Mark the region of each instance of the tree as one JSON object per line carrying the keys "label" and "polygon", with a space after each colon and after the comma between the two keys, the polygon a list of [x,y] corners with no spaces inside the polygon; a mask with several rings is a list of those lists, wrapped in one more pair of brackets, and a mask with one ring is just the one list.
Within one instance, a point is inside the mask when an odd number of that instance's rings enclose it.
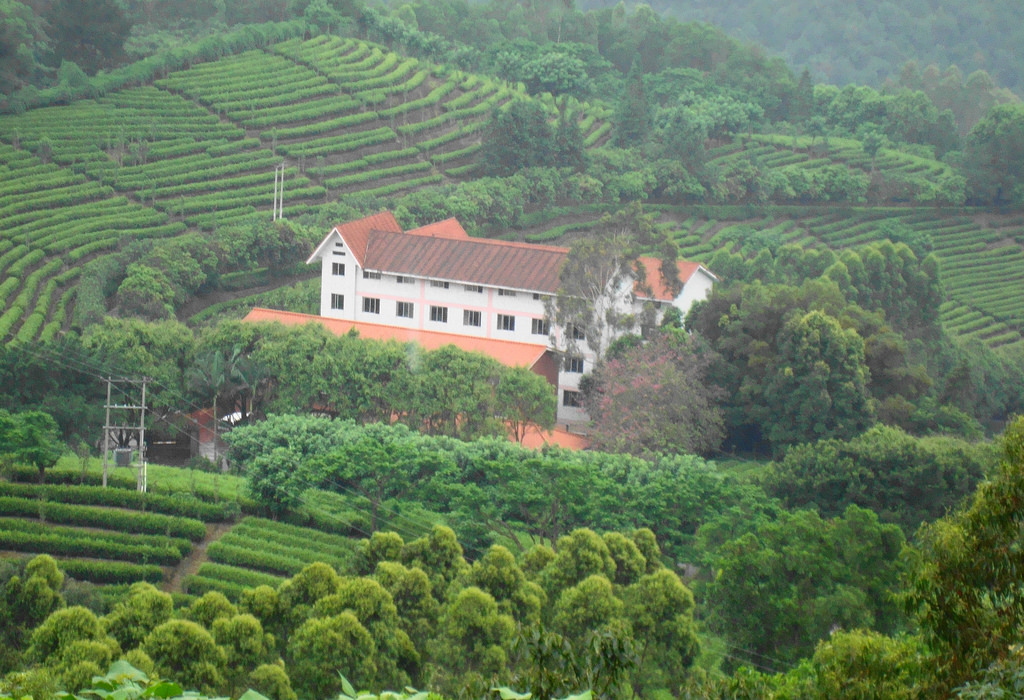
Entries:
{"label": "tree", "polygon": [[46,470],[54,465],[64,452],[64,446],[60,439],[60,433],[57,424],[49,414],[39,411],[29,411],[11,414],[0,408],[0,460],[18,462],[36,467],[39,472],[39,482],[43,482]]}
{"label": "tree", "polygon": [[916,616],[927,641],[937,655],[938,676],[947,691],[970,680],[978,679],[992,663],[1019,654],[1019,646],[1024,640],[1024,592],[1019,585],[1024,555],[1019,545],[1024,512],[1020,507],[1024,494],[1024,418],[1018,417],[1008,425],[1001,439],[1003,455],[997,471],[979,487],[969,503],[945,518],[924,527],[919,533],[906,600],[907,610]]}
{"label": "tree", "polygon": [[779,355],[766,382],[761,416],[769,440],[777,446],[827,437],[851,438],[873,422],[873,414],[867,391],[868,374],[865,366],[863,341],[854,329],[844,330],[836,319],[821,311],[812,311],[787,323],[779,348]]}
{"label": "tree", "polygon": [[664,567],[651,574],[644,575],[624,593],[626,615],[630,621],[638,657],[638,682],[633,685],[639,696],[642,688],[673,687],[680,685],[697,656],[700,648],[693,617],[695,604],[692,594],[675,573]]}
{"label": "tree", "polygon": [[645,89],[641,64],[639,56],[634,56],[631,66],[623,84],[623,93],[616,105],[613,121],[615,125],[615,140],[618,145],[627,148],[641,145],[648,133],[651,119],[650,108]]}
{"label": "tree", "polygon": [[557,406],[556,393],[546,379],[524,367],[515,367],[502,372],[496,389],[496,411],[508,428],[513,437],[520,445],[531,427],[541,430],[549,430],[554,426]]}
{"label": "tree", "polygon": [[173,613],[173,600],[170,594],[159,591],[149,583],[139,582],[132,585],[126,598],[119,602],[103,620],[106,629],[120,644],[122,648],[127,650],[140,646],[153,630],[170,619]]}
{"label": "tree", "polygon": [[336,695],[342,688],[341,675],[358,685],[371,682],[377,669],[374,659],[377,650],[371,636],[352,612],[343,612],[330,617],[312,617],[297,628],[290,637],[288,643],[288,655],[291,680],[299,696],[321,698]]}
{"label": "tree", "polygon": [[123,44],[131,29],[130,23],[125,16],[121,5],[114,0],[96,0],[90,6],[90,11],[83,14],[79,5],[73,0],[53,0],[44,16],[50,28],[49,32],[55,54],[61,59],[74,61],[90,74],[117,66],[124,58]]}
{"label": "tree", "polygon": [[781,512],[777,521],[760,524],[752,531],[722,545],[715,562],[716,575],[707,592],[713,628],[728,636],[747,662],[757,666],[765,657],[789,664],[811,653],[816,640],[825,638],[833,628],[875,627],[890,633],[899,623],[900,617],[892,596],[900,576],[898,557],[905,541],[898,527],[880,524],[873,513],[850,505],[843,517],[824,522],[814,511]]}
{"label": "tree", "polygon": [[379,509],[386,500],[400,500],[438,471],[449,467],[450,461],[441,453],[427,449],[426,445],[413,440],[411,430],[377,423],[366,427],[358,437],[344,444],[334,452],[311,461],[308,466],[309,477],[326,490],[351,491],[367,499],[370,504],[371,532],[377,532]]}
{"label": "tree", "polygon": [[723,417],[716,403],[723,393],[709,382],[707,374],[713,354],[707,344],[683,333],[666,330],[658,333],[653,340],[625,352],[621,357],[607,361],[595,370],[584,394],[584,404],[592,420],[591,445],[597,449],[635,454],[666,453],[708,453],[718,448],[724,435]]}
{"label": "tree", "polygon": [[553,165],[557,159],[553,131],[548,122],[548,116],[542,104],[535,100],[516,100],[505,107],[496,109],[485,128],[480,156],[480,164],[484,174],[494,176],[510,176],[524,168]]}
{"label": "tree", "polygon": [[1024,118],[1024,105],[1014,103],[994,106],[971,131],[966,139],[965,164],[970,188],[973,198],[998,205],[1003,204],[1018,204],[1024,201]]}
{"label": "tree", "polygon": [[491,596],[478,588],[472,586],[462,590],[449,604],[439,622],[439,633],[428,646],[431,656],[435,661],[431,669],[431,685],[446,694],[454,694],[464,689],[472,696],[478,696],[490,687],[508,679],[508,652],[513,638],[515,623],[511,617],[500,613],[497,604]]}
{"label": "tree", "polygon": [[27,5],[16,0],[0,0],[0,70],[0,95],[10,96],[15,90],[33,82],[40,70],[39,60],[44,49],[46,37],[40,20]]}
{"label": "tree", "polygon": [[159,625],[148,634],[140,648],[152,659],[157,672],[165,676],[173,675],[190,687],[197,687],[208,692],[214,692],[222,685],[225,660],[225,653],[216,643],[212,635],[201,626],[193,621],[172,619]]}
{"label": "tree", "polygon": [[632,298],[633,263],[636,259],[629,233],[623,229],[606,236],[594,236],[578,239],[572,246],[559,272],[559,293],[549,301],[548,317],[557,326],[565,330],[565,337],[560,340],[566,354],[582,354],[580,348],[585,344],[600,360],[610,340],[621,332],[633,328],[635,319],[624,312],[622,308],[632,308],[626,301]]}

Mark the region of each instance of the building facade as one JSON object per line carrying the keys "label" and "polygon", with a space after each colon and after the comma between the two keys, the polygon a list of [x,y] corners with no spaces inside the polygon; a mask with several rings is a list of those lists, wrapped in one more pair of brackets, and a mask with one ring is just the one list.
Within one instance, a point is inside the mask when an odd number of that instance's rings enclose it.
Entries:
{"label": "building facade", "polygon": [[[547,321],[548,301],[559,290],[559,272],[568,252],[567,248],[471,238],[454,218],[409,231],[403,231],[390,212],[385,212],[334,227],[313,252],[307,263],[321,263],[321,316],[400,329],[532,345],[551,350],[559,359],[556,386],[558,397],[558,423],[570,425],[588,420],[579,402],[579,379],[592,368],[597,356],[578,332],[553,326]],[[676,306],[685,315],[692,303],[707,296],[716,277],[698,263],[678,263],[682,291],[673,296],[660,281],[660,260],[641,258],[647,272],[646,292],[625,294],[624,299],[638,310],[646,304],[660,316],[668,305]]]}

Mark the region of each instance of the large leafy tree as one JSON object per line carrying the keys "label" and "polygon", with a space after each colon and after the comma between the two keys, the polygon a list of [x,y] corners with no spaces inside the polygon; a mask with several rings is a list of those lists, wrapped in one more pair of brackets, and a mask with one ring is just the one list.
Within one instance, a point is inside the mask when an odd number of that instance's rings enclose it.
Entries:
{"label": "large leafy tree", "polygon": [[724,434],[723,418],[716,402],[722,392],[708,382],[707,374],[712,353],[705,343],[680,332],[666,330],[658,333],[654,339],[602,364],[593,374],[585,395],[584,403],[592,419],[591,443],[598,449],[636,454],[660,452],[708,453],[718,447]]}
{"label": "large leafy tree", "polygon": [[483,172],[488,175],[501,176],[511,175],[524,168],[553,165],[556,160],[556,149],[553,130],[548,121],[548,115],[541,103],[534,100],[516,100],[509,105],[494,112],[485,130],[480,157],[480,161]]}
{"label": "large leafy tree", "polygon": [[864,361],[864,343],[855,330],[844,330],[836,319],[821,311],[812,311],[787,323],[779,347],[779,355],[765,385],[762,422],[768,426],[767,437],[775,444],[799,442],[827,437],[851,438],[873,422],[873,412],[867,389],[868,374]]}
{"label": "large leafy tree", "polygon": [[967,137],[965,157],[969,183],[973,196],[981,201],[997,204],[1018,204],[1024,201],[1024,104],[1003,104],[993,107],[971,131]]}
{"label": "large leafy tree", "polygon": [[717,559],[715,579],[707,589],[712,624],[742,650],[743,658],[756,666],[768,659],[787,664],[811,653],[816,640],[827,637],[834,628],[874,627],[890,633],[902,619],[891,595],[897,585],[900,569],[897,559],[905,541],[899,527],[881,524],[873,513],[851,505],[840,519],[823,520],[813,511],[782,512],[777,521],[762,524],[752,531],[722,545]]}
{"label": "large leafy tree", "polygon": [[54,465],[60,457],[64,450],[57,424],[50,415],[40,411],[29,411],[11,414],[0,408],[0,460],[28,464],[36,467],[39,471],[40,482],[44,480],[46,470]]}
{"label": "large leafy tree", "polygon": [[1024,552],[1021,547],[1021,531],[1024,514],[1024,418],[1017,417],[1007,428],[1002,438],[1003,458],[993,478],[981,485],[968,506],[926,527],[917,536],[920,543],[911,585],[906,600],[909,610],[915,613],[929,643],[937,653],[940,678],[951,688],[980,676],[989,665],[1015,654],[1024,640],[1024,596],[1020,584],[1020,573],[1024,565]]}

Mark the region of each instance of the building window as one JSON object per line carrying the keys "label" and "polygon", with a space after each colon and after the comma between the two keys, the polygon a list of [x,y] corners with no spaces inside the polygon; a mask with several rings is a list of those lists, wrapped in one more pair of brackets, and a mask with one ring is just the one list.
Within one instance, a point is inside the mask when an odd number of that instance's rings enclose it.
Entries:
{"label": "building window", "polygon": [[516,292],[512,290],[498,288],[498,296],[511,297],[516,297]]}
{"label": "building window", "polygon": [[469,326],[480,327],[482,324],[482,316],[480,311],[464,310],[464,326]]}
{"label": "building window", "polygon": [[497,330],[514,331],[515,329],[515,317],[511,315],[499,314],[497,316]]}
{"label": "building window", "polygon": [[363,279],[367,279],[380,280],[381,278],[381,272],[371,272],[363,269],[362,275]]}
{"label": "building window", "polygon": [[405,276],[396,276],[396,280],[398,284],[415,284],[415,279],[411,277]]}
{"label": "building window", "polygon": [[582,328],[574,324],[570,328],[571,337],[576,340],[585,340],[585,334]]}
{"label": "building window", "polygon": [[447,323],[448,319],[448,307],[438,306],[430,306],[430,320],[434,322]]}
{"label": "building window", "polygon": [[335,244],[335,250],[333,250],[333,255],[338,256],[345,256],[346,254],[345,248],[344,244],[339,242]]}
{"label": "building window", "polygon": [[566,372],[573,373],[584,373],[584,359],[581,357],[573,356],[571,357],[567,357],[565,364]]}
{"label": "building window", "polygon": [[480,285],[464,285],[464,291],[469,292],[482,293],[484,288]]}
{"label": "building window", "polygon": [[336,310],[344,310],[344,295],[338,294],[331,294],[331,309]]}
{"label": "building window", "polygon": [[566,407],[578,408],[582,407],[581,392],[570,390],[563,390],[563,396],[562,405]]}
{"label": "building window", "polygon": [[345,263],[332,262],[332,275],[337,276],[345,276]]}
{"label": "building window", "polygon": [[363,313],[380,314],[380,298],[375,298],[363,297]]}
{"label": "building window", "polygon": [[446,281],[441,281],[433,280],[429,283],[431,287],[436,288],[449,289],[450,283]]}
{"label": "building window", "polygon": [[550,324],[548,320],[544,319],[535,319],[537,318],[531,320],[531,333],[535,335],[549,335],[550,331]]}
{"label": "building window", "polygon": [[410,302],[405,302],[399,301],[396,305],[396,314],[398,317],[413,318],[414,308],[414,304]]}

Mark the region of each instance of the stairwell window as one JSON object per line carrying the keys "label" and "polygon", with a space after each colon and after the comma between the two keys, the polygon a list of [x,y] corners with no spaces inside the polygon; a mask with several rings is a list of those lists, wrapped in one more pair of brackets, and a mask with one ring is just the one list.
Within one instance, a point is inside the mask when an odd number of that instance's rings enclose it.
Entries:
{"label": "stairwell window", "polygon": [[515,329],[515,316],[502,314],[497,314],[497,330],[514,331]]}
{"label": "stairwell window", "polygon": [[332,262],[332,276],[345,276],[345,263]]}
{"label": "stairwell window", "polygon": [[331,294],[331,310],[344,310],[344,295],[338,294]]}

